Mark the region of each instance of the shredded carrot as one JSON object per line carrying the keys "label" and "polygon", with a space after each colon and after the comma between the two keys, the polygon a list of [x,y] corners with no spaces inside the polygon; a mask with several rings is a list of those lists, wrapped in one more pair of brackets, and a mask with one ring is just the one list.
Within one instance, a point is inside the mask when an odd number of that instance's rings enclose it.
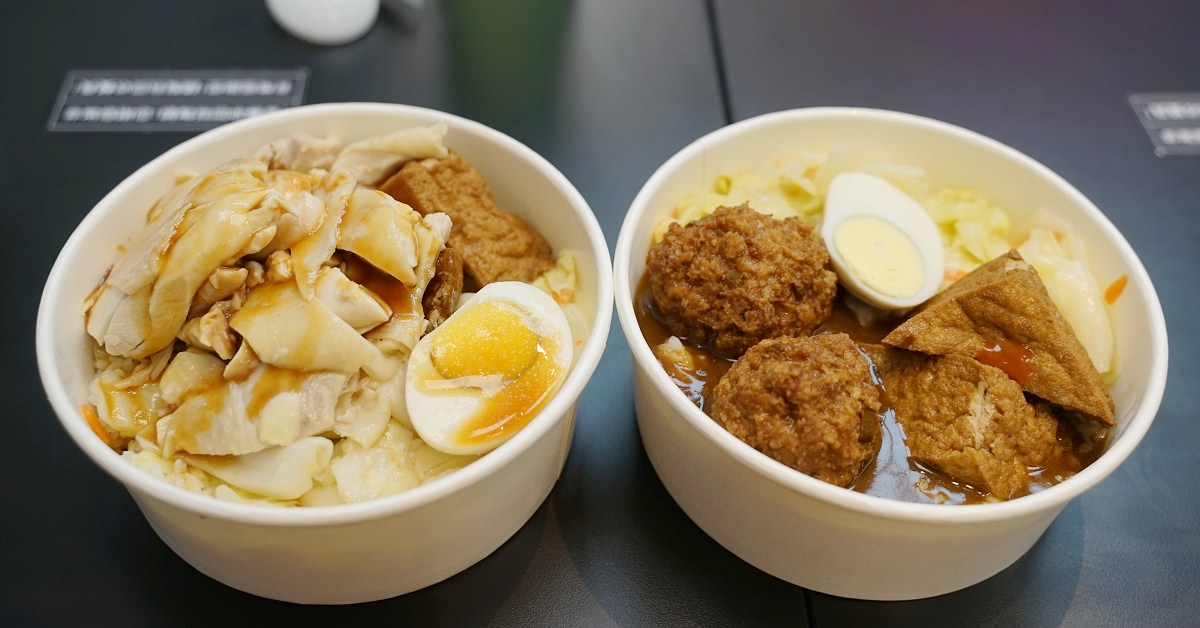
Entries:
{"label": "shredded carrot", "polygon": [[962,278],[967,274],[967,271],[957,268],[946,268],[944,271],[944,279],[952,282]]}
{"label": "shredded carrot", "polygon": [[111,437],[102,425],[94,407],[90,404],[83,404],[80,409],[91,430],[109,447],[113,447],[113,441]]}
{"label": "shredded carrot", "polygon": [[1114,304],[1121,295],[1127,284],[1127,275],[1122,274],[1106,288],[1105,293],[1106,302],[1110,305]]}

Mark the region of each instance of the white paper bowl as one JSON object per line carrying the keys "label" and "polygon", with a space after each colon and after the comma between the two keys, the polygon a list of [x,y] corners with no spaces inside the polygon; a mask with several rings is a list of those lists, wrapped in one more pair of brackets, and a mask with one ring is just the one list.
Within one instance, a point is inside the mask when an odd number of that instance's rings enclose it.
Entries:
{"label": "white paper bowl", "polygon": [[[293,602],[335,604],[383,599],[420,589],[456,574],[487,556],[513,535],[543,502],[561,473],[572,437],[577,399],[601,359],[611,320],[611,268],[606,241],[586,201],[559,171],[528,147],[483,125],[437,111],[400,105],[349,103],[300,107],[228,124],[184,142],[133,173],[95,206],[67,241],[47,280],[37,318],[36,347],[40,374],[52,406],[69,435],[94,462],[125,485],[159,536],[181,557],[202,572],[230,586],[260,596]],[[446,145],[461,152],[484,174],[501,206],[518,214],[543,233],[555,248],[576,250],[580,285],[576,300],[593,321],[590,334],[562,388],[537,417],[508,442],[464,468],[408,492],[364,503],[316,508],[277,509],[230,503],[180,489],[147,475],[121,459],[91,432],[78,411],[93,372],[88,341],[83,327],[82,302],[117,256],[117,249],[144,226],[147,208],[169,188],[179,172],[208,170],[232,158],[251,154],[264,143],[293,134],[334,135],[346,142],[440,120],[449,126]]]}
{"label": "white paper bowl", "polygon": [[[614,258],[616,310],[632,352],[637,420],[647,454],[667,490],[694,522],[727,549],[758,568],[787,581],[823,593],[859,599],[898,600],[934,596],[973,585],[1003,570],[1027,551],[1069,501],[1100,482],[1126,459],[1149,428],[1160,404],[1167,373],[1167,336],[1161,308],[1147,272],[1121,234],[1091,202],[1056,174],[1026,156],[991,139],[945,123],[901,113],[853,108],[815,108],[770,113],[717,130],[679,151],[650,177],[632,204],[621,229]],[[966,506],[914,504],[865,495],[816,480],[772,460],[735,438],[697,408],[673,385],[643,337],[634,314],[633,293],[643,272],[653,224],[685,195],[706,188],[717,174],[749,169],[790,149],[828,151],[836,142],[884,154],[894,163],[921,166],[933,187],[972,185],[1016,218],[1039,207],[1053,209],[1086,238],[1094,271],[1103,283],[1127,274],[1129,284],[1111,312],[1121,377],[1112,390],[1118,423],[1107,451],[1084,471],[1049,489],[1007,502]]]}

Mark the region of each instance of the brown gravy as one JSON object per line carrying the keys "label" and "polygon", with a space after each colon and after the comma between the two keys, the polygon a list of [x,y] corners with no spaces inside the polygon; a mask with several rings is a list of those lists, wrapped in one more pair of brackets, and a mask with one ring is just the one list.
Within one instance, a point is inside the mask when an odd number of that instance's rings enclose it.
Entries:
{"label": "brown gravy", "polygon": [[[851,486],[854,491],[909,502],[955,504],[973,504],[997,501],[994,497],[911,460],[902,427],[888,404],[885,393],[880,448]],[[681,338],[691,361],[690,365],[674,361],[659,347],[672,336],[657,310],[644,276],[639,282],[634,299],[634,310],[643,335],[659,362],[675,384],[692,402],[707,413],[715,387],[734,361]],[[1042,467],[1030,470],[1029,493],[1043,490],[1077,473],[1099,457],[1107,445],[1108,430],[1071,414],[1060,415],[1058,440],[1065,445]],[[815,332],[843,332],[859,343],[878,343],[899,320],[882,319],[869,325],[859,323],[844,292],[838,294],[832,316]]]}

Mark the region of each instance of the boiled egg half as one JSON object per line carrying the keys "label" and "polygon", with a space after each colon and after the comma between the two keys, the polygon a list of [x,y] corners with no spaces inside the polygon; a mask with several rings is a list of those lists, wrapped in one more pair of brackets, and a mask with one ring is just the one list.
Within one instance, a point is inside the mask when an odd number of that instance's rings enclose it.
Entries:
{"label": "boiled egg half", "polygon": [[850,292],[869,304],[888,310],[907,309],[920,304],[936,293],[944,275],[944,250],[938,229],[928,214],[918,202],[885,179],[867,173],[847,172],[833,177],[826,198],[821,233],[831,257],[832,264],[842,283]]}
{"label": "boiled egg half", "polygon": [[549,295],[532,285],[513,281],[489,283],[457,309],[449,318],[418,342],[411,355],[406,376],[406,406],[415,432],[432,447],[449,454],[463,455],[482,454],[502,444],[525,426],[560,388],[573,360],[573,343],[569,324],[561,308]]}

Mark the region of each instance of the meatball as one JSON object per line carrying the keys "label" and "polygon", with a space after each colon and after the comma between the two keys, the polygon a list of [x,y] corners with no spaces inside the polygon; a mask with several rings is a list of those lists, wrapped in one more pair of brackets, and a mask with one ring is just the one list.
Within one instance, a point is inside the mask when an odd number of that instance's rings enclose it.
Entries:
{"label": "meatball", "polygon": [[712,418],[738,438],[781,463],[824,481],[848,488],[879,448],[881,398],[868,361],[848,335],[840,333],[803,337],[782,337],[765,340],[746,351],[715,387]]}
{"label": "meatball", "polygon": [[734,358],[762,339],[785,335],[806,336],[830,316],[838,284],[824,243],[812,236],[812,227],[796,218],[780,219],[759,213],[744,205],[719,208],[712,214],[684,226],[672,224],[661,242],[651,247],[647,256],[647,272],[653,300],[671,333]]}

